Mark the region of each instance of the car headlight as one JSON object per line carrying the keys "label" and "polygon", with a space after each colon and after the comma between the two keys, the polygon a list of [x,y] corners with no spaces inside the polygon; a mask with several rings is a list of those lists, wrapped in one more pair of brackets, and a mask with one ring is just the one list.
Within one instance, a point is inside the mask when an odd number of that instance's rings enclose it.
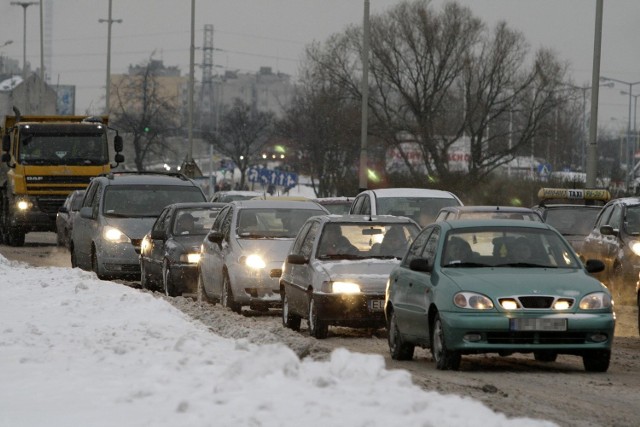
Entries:
{"label": "car headlight", "polygon": [[362,292],[358,284],[351,282],[336,281],[332,283],[331,289],[333,293],[340,293],[353,294]]}
{"label": "car headlight", "polygon": [[592,293],[585,296],[581,299],[579,304],[579,308],[583,310],[591,310],[607,308],[611,307],[611,298],[609,294],[602,292],[595,292],[597,293]]}
{"label": "car headlight", "polygon": [[30,209],[33,207],[33,203],[27,198],[21,198],[16,201],[16,205],[17,209],[21,211],[25,211]]}
{"label": "car headlight", "polygon": [[190,253],[182,254],[180,257],[180,262],[193,264],[197,264],[199,262],[201,254],[199,253],[193,252],[195,253]]}
{"label": "car headlight", "polygon": [[147,251],[150,246],[150,241],[149,241],[147,236],[145,236],[141,242],[141,253],[146,253]]}
{"label": "car headlight", "polygon": [[114,227],[110,226],[106,226],[103,230],[103,238],[108,241],[114,243],[130,243],[131,241],[129,237],[118,229]]}
{"label": "car headlight", "polygon": [[486,296],[481,294],[470,292],[459,292],[454,295],[453,301],[456,306],[460,308],[482,310],[493,309],[494,307],[492,300]]}
{"label": "car headlight", "polygon": [[635,255],[640,256],[640,241],[634,240],[633,240],[628,243],[628,245],[629,247]]}
{"label": "car headlight", "polygon": [[251,255],[247,256],[245,260],[244,259],[244,264],[250,268],[255,269],[263,269],[267,266],[265,262],[260,255],[254,254]]}

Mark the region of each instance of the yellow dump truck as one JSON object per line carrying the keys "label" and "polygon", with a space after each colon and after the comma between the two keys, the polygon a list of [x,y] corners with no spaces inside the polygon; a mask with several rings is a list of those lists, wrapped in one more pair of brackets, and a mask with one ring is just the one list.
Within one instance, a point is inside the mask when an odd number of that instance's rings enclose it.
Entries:
{"label": "yellow dump truck", "polygon": [[15,108],[15,116],[5,116],[2,128],[2,154],[0,166],[0,242],[13,246],[24,246],[25,234],[32,231],[55,231],[56,214],[70,191],[87,188],[91,177],[108,172],[124,160],[122,137],[116,133],[113,143],[115,165],[111,164],[107,135],[108,116],[21,116]]}

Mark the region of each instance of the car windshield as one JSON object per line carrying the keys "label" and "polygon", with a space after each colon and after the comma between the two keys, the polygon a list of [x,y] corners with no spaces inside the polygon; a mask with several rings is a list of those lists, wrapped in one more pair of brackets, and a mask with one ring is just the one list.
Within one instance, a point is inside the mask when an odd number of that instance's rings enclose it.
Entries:
{"label": "car windshield", "polygon": [[21,163],[27,165],[103,165],[109,163],[108,148],[106,134],[75,134],[34,134],[23,137],[19,147],[19,158]]}
{"label": "car windshield", "polygon": [[460,204],[456,199],[452,198],[409,197],[386,197],[377,199],[377,213],[380,215],[386,215],[403,216],[411,218],[422,226],[424,226],[434,221],[441,208],[449,206],[456,206]]}
{"label": "car windshield", "polygon": [[120,217],[155,217],[159,216],[164,207],[170,204],[184,202],[204,202],[205,200],[201,190],[197,187],[186,186],[144,185],[131,186],[117,185],[107,187],[104,195],[103,212],[105,216]]}
{"label": "car windshield", "polygon": [[404,223],[396,224],[369,222],[365,223],[329,223],[323,228],[316,253],[316,259],[337,259],[394,258],[401,259],[419,231],[419,227],[412,223]]}
{"label": "car windshield", "polygon": [[557,229],[562,235],[569,235],[588,236],[593,227],[600,210],[593,208],[576,206],[578,207],[552,208],[547,210],[546,215],[545,222]]}
{"label": "car windshield", "polygon": [[302,226],[310,216],[325,215],[327,213],[319,209],[278,208],[244,208],[238,211],[237,228],[237,236],[241,238],[294,238]]}
{"label": "car windshield", "polygon": [[176,211],[174,218],[173,235],[205,235],[211,228],[214,221],[221,208],[191,208],[187,209],[180,209]]}
{"label": "car windshield", "polygon": [[452,231],[447,234],[441,257],[441,266],[446,267],[536,267],[559,268],[579,268],[579,263],[570,247],[562,237],[550,230],[526,228],[502,228],[491,228],[456,230]]}
{"label": "car windshield", "polygon": [[351,206],[351,202],[346,201],[344,202],[334,202],[324,203],[320,202],[320,204],[328,210],[332,214],[341,215],[349,213]]}

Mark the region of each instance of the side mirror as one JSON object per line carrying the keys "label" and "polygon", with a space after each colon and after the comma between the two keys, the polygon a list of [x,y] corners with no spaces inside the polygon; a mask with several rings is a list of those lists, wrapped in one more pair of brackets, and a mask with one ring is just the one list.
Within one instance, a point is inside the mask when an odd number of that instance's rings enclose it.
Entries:
{"label": "side mirror", "polygon": [[4,163],[9,163],[11,159],[11,157],[9,153],[6,152],[2,154],[1,161]]}
{"label": "side mirror", "polygon": [[86,206],[88,207],[82,207],[79,212],[80,216],[80,217],[88,219],[94,219],[93,213],[93,209],[94,208]]}
{"label": "side mirror", "polygon": [[600,260],[594,259],[590,259],[585,261],[585,267],[588,273],[597,273],[603,271],[605,268],[605,264]]}
{"label": "side mirror", "polygon": [[603,235],[609,235],[614,236],[618,234],[618,230],[614,229],[612,226],[608,225],[604,225],[600,227],[600,233]]}
{"label": "side mirror", "polygon": [[123,139],[120,135],[116,135],[114,138],[114,150],[118,153],[120,153],[122,150],[123,152]]}
{"label": "side mirror", "polygon": [[414,259],[410,262],[409,267],[412,271],[427,272],[431,272],[432,270],[432,266],[430,265],[428,260],[424,258],[418,258]]}
{"label": "side mirror", "polygon": [[222,232],[218,231],[212,231],[207,235],[207,239],[211,242],[214,243],[221,244],[224,238],[224,236]]}
{"label": "side mirror", "polygon": [[305,264],[309,261],[303,256],[298,254],[291,254],[286,257],[286,262],[290,264],[301,265]]}
{"label": "side mirror", "polygon": [[152,240],[165,240],[167,236],[165,230],[156,229],[151,231],[150,236]]}
{"label": "side mirror", "polygon": [[69,213],[69,211],[67,207],[65,206],[61,206],[58,210],[58,212],[65,213]]}
{"label": "side mirror", "polygon": [[5,152],[9,152],[11,144],[10,135],[6,134],[3,136],[2,143],[2,151]]}

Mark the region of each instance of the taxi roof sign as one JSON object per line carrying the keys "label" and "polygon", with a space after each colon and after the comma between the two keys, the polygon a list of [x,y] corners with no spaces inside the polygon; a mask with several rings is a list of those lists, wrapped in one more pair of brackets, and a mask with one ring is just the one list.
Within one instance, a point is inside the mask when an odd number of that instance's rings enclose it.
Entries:
{"label": "taxi roof sign", "polygon": [[541,188],[538,193],[539,200],[558,199],[564,199],[597,201],[601,201],[605,203],[611,199],[611,196],[608,190],[602,189],[577,189],[555,188]]}

